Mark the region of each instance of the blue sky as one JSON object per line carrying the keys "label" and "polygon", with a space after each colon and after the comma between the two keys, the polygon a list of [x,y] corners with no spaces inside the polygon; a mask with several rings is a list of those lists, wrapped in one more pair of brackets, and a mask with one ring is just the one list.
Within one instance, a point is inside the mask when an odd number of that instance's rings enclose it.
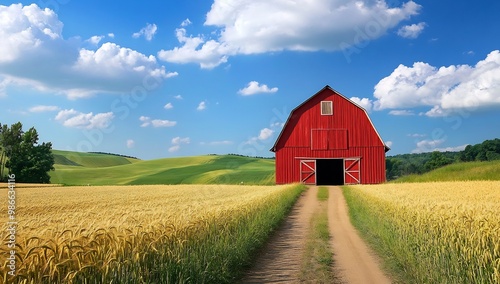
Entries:
{"label": "blue sky", "polygon": [[392,148],[388,155],[439,150],[462,150],[466,145],[500,137],[500,1],[441,1],[307,0],[283,1],[256,0],[112,1],[41,0],[33,2],[0,1],[0,123],[11,124],[21,120],[26,130],[33,125],[40,133],[40,142],[52,141],[54,149],[64,150],[113,152],[148,159],[191,155],[236,153],[254,156],[272,156],[270,149],[292,109],[327,85],[366,108],[381,137]]}

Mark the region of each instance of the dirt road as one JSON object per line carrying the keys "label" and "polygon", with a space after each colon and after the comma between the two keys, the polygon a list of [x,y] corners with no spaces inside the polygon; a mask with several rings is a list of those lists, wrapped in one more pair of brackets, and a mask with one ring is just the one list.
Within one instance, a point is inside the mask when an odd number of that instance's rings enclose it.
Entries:
{"label": "dirt road", "polygon": [[288,217],[279,229],[275,232],[258,257],[253,268],[243,277],[241,283],[297,283],[301,265],[301,258],[304,252],[304,247],[307,234],[309,230],[309,225],[311,217],[318,202],[316,197],[317,193],[317,188],[312,188],[304,192],[292,209]]}
{"label": "dirt road", "polygon": [[347,205],[341,190],[339,187],[330,187],[329,193],[328,216],[331,236],[331,244],[334,254],[335,272],[341,274],[340,277],[346,282],[350,284],[363,283],[372,283],[376,284],[391,283],[390,279],[381,270],[378,262],[371,251],[359,236],[358,233],[352,225],[349,219]]}
{"label": "dirt road", "polygon": [[[319,203],[317,199],[317,187],[310,187],[299,199],[284,223],[273,235],[256,260],[254,265],[243,278],[240,283],[299,283],[298,277],[300,272],[306,239],[309,229],[310,219]],[[332,236],[330,243],[333,250],[335,279],[332,279],[332,283],[365,284],[378,284],[391,283],[381,270],[376,259],[351,224],[349,219],[347,205],[339,187],[329,187],[328,213],[330,232]]]}

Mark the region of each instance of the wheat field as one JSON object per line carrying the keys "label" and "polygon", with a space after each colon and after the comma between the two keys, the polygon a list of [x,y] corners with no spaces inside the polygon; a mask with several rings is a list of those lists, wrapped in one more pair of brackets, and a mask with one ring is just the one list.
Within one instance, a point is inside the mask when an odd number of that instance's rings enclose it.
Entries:
{"label": "wheat field", "polygon": [[343,189],[349,204],[353,221],[378,248],[381,253],[387,255],[386,259],[402,276],[403,282],[412,283],[500,283],[500,181],[469,181],[459,182],[404,183],[360,186],[351,186]]}
{"label": "wheat field", "polygon": [[[241,268],[248,263],[252,252],[262,244],[269,233],[285,215],[302,190],[302,186],[252,186],[196,185],[152,186],[94,186],[39,188],[18,188],[16,195],[16,220],[18,224],[16,235],[16,276],[8,275],[8,268],[4,264],[0,272],[3,282],[27,283],[221,283],[233,281]],[[10,250],[3,245],[0,254],[2,260],[6,259]],[[2,224],[8,223],[7,217],[5,213],[1,218]],[[7,196],[7,189],[1,189],[0,195]],[[4,244],[8,236],[4,236]]]}

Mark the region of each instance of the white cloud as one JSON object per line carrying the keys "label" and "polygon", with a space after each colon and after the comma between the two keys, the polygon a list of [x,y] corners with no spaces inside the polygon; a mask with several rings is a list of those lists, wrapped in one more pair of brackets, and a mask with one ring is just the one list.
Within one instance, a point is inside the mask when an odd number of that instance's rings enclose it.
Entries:
{"label": "white cloud", "polygon": [[101,41],[104,37],[105,36],[93,36],[86,41],[90,43],[93,45],[97,46]]}
{"label": "white cloud", "polygon": [[134,147],[135,143],[135,141],[131,139],[128,139],[126,142],[127,148],[129,148],[129,149]]}
{"label": "white cloud", "polygon": [[190,138],[188,137],[180,138],[182,137],[174,137],[171,141],[172,146],[167,150],[170,152],[175,152],[179,150],[180,150],[182,144],[190,144]]}
{"label": "white cloud", "polygon": [[276,131],[269,128],[266,127],[266,128],[261,129],[258,136],[252,137],[243,144],[253,144],[260,141],[266,141],[270,138],[272,137],[275,132]]}
{"label": "white cloud", "polygon": [[478,62],[475,66],[463,65],[453,65],[446,67],[434,67],[427,63],[415,62],[411,68],[400,64],[389,76],[384,78],[375,86],[374,95],[376,99],[374,106],[375,110],[409,108],[427,106],[432,109],[422,114],[433,117],[438,116],[446,116],[459,111],[473,111],[480,108],[493,107],[500,107],[500,52],[496,50],[488,54],[486,58]]}
{"label": "white cloud", "polygon": [[176,31],[178,41],[182,45],[171,50],[161,50],[158,55],[162,60],[177,63],[198,63],[203,68],[212,68],[226,62],[229,56],[240,54],[255,54],[287,50],[296,51],[313,51],[324,50],[329,51],[342,50],[380,37],[403,21],[418,13],[421,6],[412,1],[407,2],[398,7],[391,7],[383,0],[379,1],[365,0],[355,1],[307,0],[285,1],[249,0],[234,1],[215,0],[206,16],[205,26],[210,26],[214,27],[213,37],[200,35],[196,36],[188,36],[184,23]]}
{"label": "white cloud", "polygon": [[203,101],[201,102],[200,102],[197,108],[198,111],[202,111],[202,110],[206,109],[207,105],[206,107],[206,103],[207,102]]}
{"label": "white cloud", "polygon": [[386,141],[385,144],[387,147],[391,148],[393,144],[393,142],[391,141]]}
{"label": "white cloud", "polygon": [[180,95],[177,95],[173,97],[178,100],[182,100],[184,98]]}
{"label": "white cloud", "polygon": [[416,145],[416,147],[413,151],[412,149],[412,153],[418,153],[431,152],[435,150],[440,145],[446,141],[443,139],[438,139],[436,140],[422,140],[417,142]]}
{"label": "white cloud", "polygon": [[108,35],[107,33],[108,37],[113,38],[115,37],[115,34],[113,33],[108,33]]}
{"label": "white cloud", "polygon": [[162,120],[156,119],[151,121],[152,126],[156,128],[161,127],[172,127],[176,125],[177,123],[176,121]]}
{"label": "white cloud", "polygon": [[132,36],[135,38],[139,38],[140,36],[144,36],[147,41],[151,41],[156,33],[157,32],[157,28],[156,24],[148,24],[138,32],[134,33]]}
{"label": "white cloud", "polygon": [[98,113],[94,115],[92,112],[88,113],[84,113],[77,111],[73,109],[66,109],[58,112],[55,118],[55,120],[61,123],[66,127],[86,129],[98,129],[107,128],[110,124],[115,115],[111,112],[103,113]]}
{"label": "white cloud", "polygon": [[156,57],[152,56],[148,56],[131,49],[121,47],[113,43],[104,43],[97,51],[81,49],[79,59],[72,69],[78,73],[82,74],[82,77],[87,77],[91,82],[98,83],[105,86],[111,84],[114,88],[121,84],[123,92],[129,91],[136,86],[142,86],[145,78],[150,77],[158,81],[179,75],[175,72],[166,72],[165,67],[157,65]]}
{"label": "white cloud", "polygon": [[141,125],[141,127],[146,127],[150,125],[150,119],[151,121],[150,117],[142,116],[138,119],[142,122],[144,122]]}
{"label": "white cloud", "polygon": [[181,23],[181,27],[185,27],[191,25],[192,23],[188,18]]}
{"label": "white cloud", "polygon": [[416,114],[413,111],[409,110],[392,110],[388,113],[391,115],[398,116],[412,116]]}
{"label": "white cloud", "polygon": [[37,113],[42,112],[47,112],[56,111],[60,110],[60,108],[56,106],[39,105],[37,106],[31,107],[29,110],[29,112]]}
{"label": "white cloud", "polygon": [[188,137],[180,138],[182,137],[174,137],[171,141],[171,143],[175,145],[182,144],[189,144],[190,142],[190,138]]}
{"label": "white cloud", "polygon": [[438,139],[436,140],[423,140],[416,143],[416,148],[411,152],[414,153],[421,153],[437,151],[442,152],[450,151],[451,152],[461,151],[465,149],[465,148],[468,144],[452,147],[437,147],[439,146],[445,142],[445,140],[443,139]]}
{"label": "white cloud", "polygon": [[66,40],[62,34],[63,25],[55,12],[49,9],[41,9],[35,4],[24,6],[20,4],[15,4],[8,6],[0,6],[0,77],[0,92],[5,92],[6,86],[14,84],[33,87],[40,91],[66,95],[71,98],[84,97],[99,93],[121,93],[130,92],[134,87],[143,86],[145,80],[149,78],[149,85],[160,85],[163,80],[178,75],[174,72],[167,72],[164,66],[159,64],[154,56],[147,56],[137,51],[108,42],[103,44],[96,50],[89,50],[81,47],[90,43],[98,44],[102,40],[101,36],[92,37],[88,42],[81,40],[77,37]]}
{"label": "white cloud", "polygon": [[173,104],[171,103],[167,103],[164,107],[164,109],[168,109],[166,110],[171,109],[173,108]]}
{"label": "white cloud", "polygon": [[274,132],[275,131],[268,128],[265,128],[261,130],[259,135],[258,138],[260,140],[265,140],[269,139],[273,134]]}
{"label": "white cloud", "polygon": [[434,106],[433,108],[426,112],[419,113],[421,114],[419,115],[424,115],[430,117],[444,117],[449,115],[454,111],[449,110],[445,110],[440,106]]}
{"label": "white cloud", "polygon": [[365,109],[366,111],[370,112],[372,108],[372,102],[370,99],[366,98],[351,97],[350,100],[354,102]]}
{"label": "white cloud", "polygon": [[210,40],[206,41],[202,36],[198,36],[194,37],[190,36],[186,36],[186,28],[179,28],[175,30],[178,41],[184,46],[174,48],[173,50],[162,50],[158,52],[158,58],[167,62],[184,64],[194,62],[200,64],[200,67],[204,69],[211,69],[223,63],[227,62],[228,54],[233,54],[227,44],[221,43],[214,40]]}
{"label": "white cloud", "polygon": [[417,24],[408,25],[401,27],[397,32],[398,35],[404,38],[414,39],[418,37],[423,31],[426,26],[426,22],[421,22]]}
{"label": "white cloud", "polygon": [[172,153],[177,151],[180,150],[180,145],[175,145],[173,146],[172,146],[168,148],[168,152],[171,152]]}
{"label": "white cloud", "polygon": [[244,96],[247,96],[262,93],[275,93],[279,90],[278,89],[277,87],[270,88],[265,84],[260,84],[259,82],[255,81],[250,81],[245,88],[239,90],[238,93]]}
{"label": "white cloud", "polygon": [[144,122],[139,126],[144,127],[146,127],[151,126],[156,128],[163,127],[172,127],[176,125],[178,123],[175,121],[166,120],[154,119],[152,120],[150,117],[142,116],[138,119],[142,122]]}

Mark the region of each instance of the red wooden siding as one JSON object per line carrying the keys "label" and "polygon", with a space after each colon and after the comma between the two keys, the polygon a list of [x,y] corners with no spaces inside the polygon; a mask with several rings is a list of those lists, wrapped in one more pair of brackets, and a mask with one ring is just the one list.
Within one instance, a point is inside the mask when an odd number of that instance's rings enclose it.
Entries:
{"label": "red wooden siding", "polygon": [[[305,173],[301,167],[301,160],[313,160],[322,158],[339,159],[344,159],[345,173],[344,183],[380,183],[385,181],[385,153],[388,149],[385,145],[374,127],[365,110],[331,88],[327,86],[302,104],[293,110],[275,144],[271,150],[276,153],[276,182],[279,184],[303,181]],[[333,101],[333,115],[321,115],[321,101]]]}
{"label": "red wooden siding", "polygon": [[347,129],[311,129],[311,150],[320,150],[347,149]]}
{"label": "red wooden siding", "polygon": [[276,183],[281,184],[300,182],[300,159],[327,158],[347,158],[360,157],[360,164],[361,178],[360,183],[365,184],[373,184],[385,182],[385,147],[365,147],[351,148],[348,150],[337,150],[315,151],[314,156],[311,155],[311,150],[307,148],[294,148],[288,147],[276,152]]}

